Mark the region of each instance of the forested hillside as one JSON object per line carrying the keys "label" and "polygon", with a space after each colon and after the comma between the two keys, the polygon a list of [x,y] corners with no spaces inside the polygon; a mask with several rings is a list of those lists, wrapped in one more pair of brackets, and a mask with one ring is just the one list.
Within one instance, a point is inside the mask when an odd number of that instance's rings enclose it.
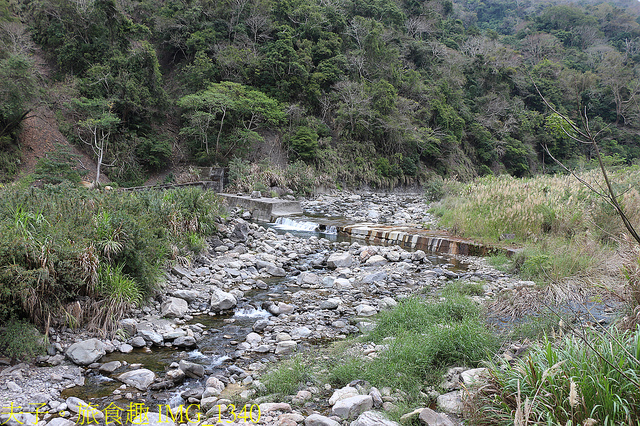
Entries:
{"label": "forested hillside", "polygon": [[[559,110],[579,121],[578,110],[585,109],[611,163],[632,163],[640,154],[640,118],[638,65],[640,61],[640,4],[636,1],[574,3],[520,0],[227,0],[0,0],[0,178],[10,181],[18,170],[20,147],[16,142],[21,120],[36,103],[46,103],[56,111],[61,132],[79,146],[95,145],[110,179],[124,185],[141,184],[151,172],[165,169],[172,162],[205,165],[238,163],[240,159],[257,160],[257,147],[278,142],[287,150],[289,161],[299,168],[310,167],[342,184],[386,185],[424,181],[435,173],[465,179],[478,175],[508,173],[518,176],[553,170],[555,166],[542,151],[545,144],[556,157],[578,167],[591,161],[590,147],[576,145],[559,130],[557,119],[545,106],[534,86]],[[48,75],[35,65],[34,56],[45,58],[53,72]]]}

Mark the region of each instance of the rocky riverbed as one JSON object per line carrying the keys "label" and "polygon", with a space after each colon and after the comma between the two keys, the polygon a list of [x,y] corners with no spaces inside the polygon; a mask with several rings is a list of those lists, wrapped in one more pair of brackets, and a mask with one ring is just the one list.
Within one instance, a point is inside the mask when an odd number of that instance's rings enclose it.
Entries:
{"label": "rocky riverbed", "polygon": [[[157,405],[200,405],[200,423],[214,424],[220,419],[230,425],[233,401],[260,405],[260,425],[329,425],[350,424],[354,426],[396,424],[380,417],[398,398],[393,389],[376,389],[359,382],[342,389],[308,387],[282,402],[257,398],[264,372],[282,359],[373,328],[372,316],[397,304],[402,298],[421,292],[435,292],[453,279],[482,283],[485,295],[474,297],[480,303],[503,291],[535,285],[498,272],[479,258],[447,258],[393,246],[373,246],[364,241],[331,241],[319,235],[301,237],[242,219],[239,211],[219,227],[219,235],[210,239],[210,249],[189,265],[175,266],[166,273],[166,280],[156,298],[121,322],[116,338],[106,340],[72,329],[51,330],[49,356],[41,357],[37,367],[22,364],[4,367],[0,373],[0,422],[15,426],[40,420],[39,425],[65,426],[87,417],[105,423],[105,409],[112,404],[122,407],[143,403],[157,413]],[[343,194],[304,201],[303,208],[312,215],[339,216],[351,221],[412,224],[435,223],[427,213],[425,201],[418,195]],[[439,396],[439,409],[452,414],[437,413],[424,407],[410,415],[422,419],[424,424],[456,424],[455,415],[460,413],[460,385],[477,381],[482,371],[452,370],[444,380],[451,392]],[[365,356],[375,356],[384,346],[360,345],[354,348]],[[19,416],[11,416],[12,405],[21,407]],[[91,403],[99,410],[88,414],[85,405]],[[166,417],[160,423],[174,422]]]}

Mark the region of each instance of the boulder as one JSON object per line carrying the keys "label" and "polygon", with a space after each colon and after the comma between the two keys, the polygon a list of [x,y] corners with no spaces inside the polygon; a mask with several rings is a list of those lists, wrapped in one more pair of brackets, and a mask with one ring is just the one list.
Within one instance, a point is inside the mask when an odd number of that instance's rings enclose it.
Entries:
{"label": "boulder", "polygon": [[433,410],[429,408],[425,408],[421,410],[419,415],[419,419],[422,424],[429,426],[456,426],[457,424],[450,419],[446,414],[438,413]]}
{"label": "boulder", "polygon": [[213,287],[213,291],[210,302],[210,310],[216,312],[228,310],[234,308],[237,304],[237,300],[235,296],[220,289],[216,287]]}
{"label": "boulder", "polygon": [[184,360],[179,361],[179,368],[184,371],[187,376],[193,378],[200,378],[204,376],[205,372],[203,365]]}
{"label": "boulder", "polygon": [[158,333],[154,331],[147,329],[138,330],[138,335],[143,338],[146,344],[150,346],[153,345],[162,346],[164,342],[163,336]]}
{"label": "boulder", "polygon": [[355,387],[347,386],[340,389],[335,390],[329,400],[329,405],[335,405],[338,401],[355,396],[359,395],[358,391]]}
{"label": "boulder", "polygon": [[189,303],[193,302],[194,301],[198,299],[199,293],[193,290],[177,290],[172,292],[173,296],[178,298],[183,299]]}
{"label": "boulder", "polygon": [[355,308],[357,316],[366,317],[373,316],[377,313],[376,309],[368,305],[364,304],[360,304]]}
{"label": "boulder", "polygon": [[[176,426],[176,423],[172,419],[171,414],[165,412],[164,414],[153,412],[150,409],[149,411],[139,415],[132,420],[130,424],[134,425],[157,426]],[[191,415],[195,417],[194,413]]]}
{"label": "boulder", "polygon": [[305,419],[304,422],[305,426],[340,426],[340,423],[328,417],[323,416],[318,414],[313,414]]}
{"label": "boulder", "polygon": [[173,297],[169,297],[161,306],[161,313],[163,317],[170,318],[179,318],[183,316],[187,313],[188,309],[188,305],[187,301],[181,298]]}
{"label": "boulder", "polygon": [[372,255],[365,263],[366,266],[380,266],[384,265],[389,262],[386,258],[380,255]]}
{"label": "boulder", "polygon": [[309,328],[302,326],[303,327],[298,327],[294,328],[291,332],[291,337],[294,339],[304,339],[308,337],[312,334],[312,332]]}
{"label": "boulder", "polygon": [[47,423],[47,426],[73,426],[76,424],[70,420],[60,417],[56,417]]}
{"label": "boulder", "polygon": [[235,225],[233,232],[232,232],[229,237],[230,240],[236,242],[246,242],[249,236],[249,225],[245,222],[240,222]]}
{"label": "boulder", "polygon": [[300,285],[305,285],[316,286],[321,284],[321,281],[319,276],[313,273],[307,272],[303,272],[298,276],[297,280],[297,284]]}
{"label": "boulder", "polygon": [[275,265],[269,262],[265,268],[265,269],[268,274],[275,277],[285,277],[286,275],[286,271],[282,268]]}
{"label": "boulder", "polygon": [[358,395],[348,398],[339,400],[332,408],[332,414],[344,419],[353,418],[366,411],[371,409],[373,406],[373,398],[369,395]]}
{"label": "boulder", "polygon": [[192,348],[197,346],[195,338],[192,336],[187,336],[182,336],[177,338],[173,341],[173,345],[177,347],[188,348]]}
{"label": "boulder", "polygon": [[463,405],[460,393],[460,391],[454,391],[439,396],[437,399],[437,405],[443,412],[455,414],[462,414]]}
{"label": "boulder", "polygon": [[293,353],[297,348],[297,343],[294,341],[289,340],[287,341],[282,341],[278,343],[277,343],[275,351],[276,356],[277,355],[287,355]]}
{"label": "boulder", "polygon": [[76,343],[70,346],[66,351],[66,355],[70,360],[76,364],[85,366],[93,363],[97,361],[105,355],[106,351],[104,343],[97,339],[94,338]]}
{"label": "boulder", "polygon": [[330,298],[320,302],[320,303],[318,307],[319,309],[323,309],[330,310],[337,309],[340,304],[341,300],[336,298]]}
{"label": "boulder", "polygon": [[0,414],[0,424],[10,426],[36,426],[38,422],[36,416],[30,413],[20,412],[15,412],[12,414],[8,413]]}
{"label": "boulder", "polygon": [[331,269],[341,268],[345,268],[350,267],[353,263],[353,257],[350,253],[346,252],[347,253],[335,253],[331,254],[327,260],[327,266]]}
{"label": "boulder", "polygon": [[112,373],[123,365],[122,364],[121,362],[116,360],[117,361],[114,361],[108,362],[99,367],[99,371],[101,372],[108,373]]}
{"label": "boulder", "polygon": [[381,413],[373,411],[366,411],[361,414],[355,421],[351,422],[350,426],[400,426],[400,424],[394,421],[389,420],[382,415]]}
{"label": "boulder", "polygon": [[386,279],[388,275],[385,271],[378,271],[376,272],[368,275],[363,278],[362,282],[365,284],[369,284],[384,280]]}
{"label": "boulder", "polygon": [[184,380],[186,375],[185,375],[184,371],[178,368],[179,369],[168,370],[165,376],[165,379],[173,382],[174,383],[180,383]]}
{"label": "boulder", "polygon": [[129,371],[122,374],[117,377],[120,381],[130,386],[132,386],[142,391],[146,390],[153,382],[155,379],[155,373],[147,369],[142,368],[135,370]]}

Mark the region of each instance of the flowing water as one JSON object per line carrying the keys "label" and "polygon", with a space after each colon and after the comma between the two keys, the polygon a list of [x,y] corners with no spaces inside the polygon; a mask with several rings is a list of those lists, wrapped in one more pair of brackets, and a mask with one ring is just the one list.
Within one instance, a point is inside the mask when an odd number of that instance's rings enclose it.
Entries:
{"label": "flowing water", "polygon": [[[156,347],[136,349],[128,354],[114,352],[102,358],[100,362],[121,361],[123,366],[110,375],[100,374],[93,370],[87,373],[85,386],[75,387],[62,392],[64,397],[75,396],[103,407],[113,402],[124,407],[130,401],[112,393],[123,384],[113,378],[130,368],[131,364],[137,364],[161,375],[170,368],[170,365],[183,359],[203,365],[206,373],[205,378],[214,373],[219,372],[240,361],[243,366],[255,361],[268,361],[269,354],[245,353],[238,358],[235,346],[244,340],[258,319],[270,317],[272,315],[261,307],[264,301],[289,302],[289,294],[300,289],[292,277],[279,278],[263,279],[267,284],[266,288],[247,291],[232,314],[211,316],[207,315],[197,316],[187,323],[201,328],[204,332],[196,350],[182,350],[171,347]],[[280,218],[273,224],[260,224],[272,228],[281,234],[288,233],[305,238],[315,236],[338,242],[363,241],[338,234],[336,225],[345,224],[340,218],[297,217],[295,218]],[[204,380],[187,379],[182,385],[167,392],[149,392],[144,401],[149,405],[168,404],[175,406],[185,403],[179,395],[186,390],[194,388],[204,388]],[[448,265],[450,271],[463,271],[465,266],[449,256],[428,254],[428,258],[434,266]],[[317,344],[327,343],[307,341],[299,346],[299,351]]]}

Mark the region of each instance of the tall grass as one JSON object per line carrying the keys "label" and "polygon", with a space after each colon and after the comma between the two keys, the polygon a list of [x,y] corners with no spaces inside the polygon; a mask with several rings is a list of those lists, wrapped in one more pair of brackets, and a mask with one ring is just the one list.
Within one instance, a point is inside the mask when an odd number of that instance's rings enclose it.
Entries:
{"label": "tall grass", "polygon": [[78,310],[75,302],[81,296],[90,296],[92,303],[103,299],[116,300],[118,306],[139,302],[156,290],[164,265],[175,255],[188,257],[196,250],[203,250],[202,237],[215,232],[215,220],[222,211],[216,194],[193,188],[156,192],[94,192],[62,184],[41,189],[3,189],[0,198],[0,318],[27,317],[40,324]]}
{"label": "tall grass", "polygon": [[514,425],[540,424],[603,425],[636,424],[640,423],[640,328],[630,332],[613,330],[605,334],[589,331],[582,337],[569,336],[556,343],[546,339],[530,351],[527,357],[518,360],[514,363],[500,362],[490,366],[492,381],[478,393],[470,406],[473,416],[472,425]]}
{"label": "tall grass", "polygon": [[[571,176],[539,176],[527,179],[517,179],[506,175],[488,176],[467,184],[448,182],[449,195],[431,209],[440,217],[440,225],[459,235],[491,243],[500,243],[501,236],[513,233],[515,243],[527,245],[523,255],[516,267],[525,277],[542,282],[555,282],[569,276],[590,275],[600,266],[602,260],[613,254],[615,245],[622,239],[625,231],[621,220],[601,198]],[[640,181],[640,169],[635,167],[611,171],[611,179],[615,182],[621,201],[634,224],[640,224],[640,194],[637,189]],[[601,188],[600,175],[597,169],[579,174],[581,178],[596,188]]]}

